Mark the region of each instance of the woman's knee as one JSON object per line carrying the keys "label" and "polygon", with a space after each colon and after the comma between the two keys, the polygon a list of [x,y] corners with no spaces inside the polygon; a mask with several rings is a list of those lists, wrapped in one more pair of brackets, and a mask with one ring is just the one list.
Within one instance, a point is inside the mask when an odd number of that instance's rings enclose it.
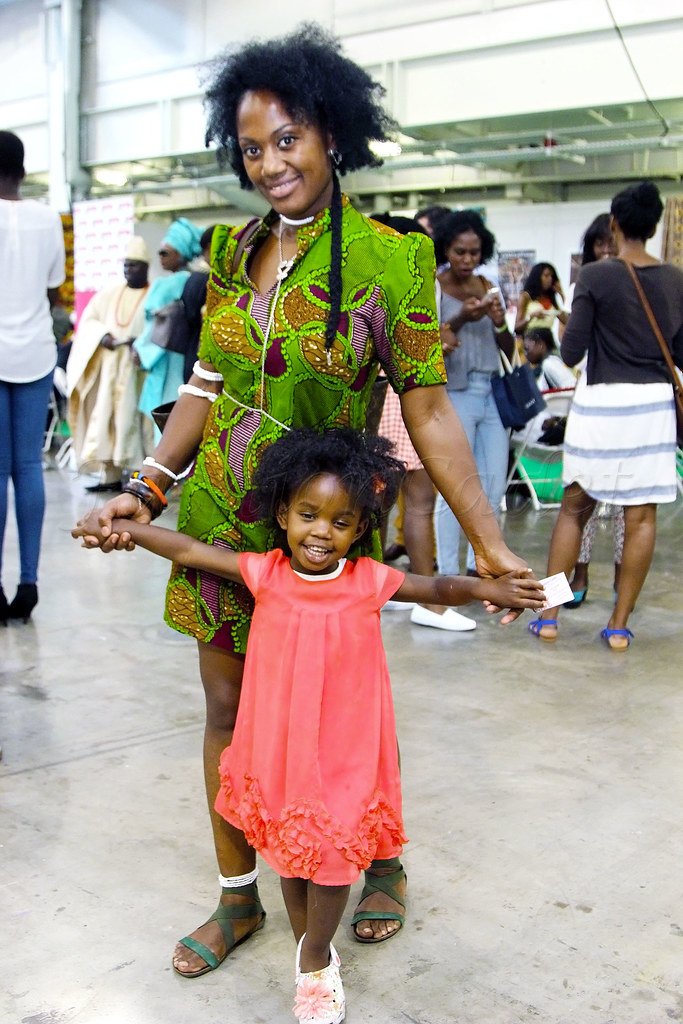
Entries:
{"label": "woman's knee", "polygon": [[230,732],[234,728],[240,697],[244,660],[242,656],[203,644],[199,644],[200,673],[205,696],[208,727]]}
{"label": "woman's knee", "polygon": [[582,529],[586,526],[596,506],[596,501],[591,497],[576,483],[572,483],[565,488],[563,498],[561,511],[564,514],[578,520]]}
{"label": "woman's knee", "polygon": [[625,530],[630,530],[654,526],[656,522],[657,505],[653,504],[647,504],[638,506],[624,506],[624,522]]}

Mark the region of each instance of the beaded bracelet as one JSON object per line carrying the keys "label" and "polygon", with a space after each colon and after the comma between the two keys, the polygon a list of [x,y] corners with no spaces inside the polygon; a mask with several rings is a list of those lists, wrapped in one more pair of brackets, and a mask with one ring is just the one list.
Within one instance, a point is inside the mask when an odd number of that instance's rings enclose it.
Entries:
{"label": "beaded bracelet", "polygon": [[215,392],[210,392],[190,384],[184,384],[178,387],[178,395],[188,394],[197,397],[204,398],[212,403],[219,397]]}
{"label": "beaded bracelet", "polygon": [[168,502],[164,494],[155,482],[149,477],[141,475],[138,470],[131,474],[131,480],[136,480],[146,485],[149,489],[161,503],[162,507],[166,509]]}
{"label": "beaded bracelet", "polygon": [[223,376],[221,373],[209,371],[203,368],[198,360],[194,362],[193,371],[194,374],[204,380],[214,382],[223,382]]}
{"label": "beaded bracelet", "polygon": [[172,479],[174,482],[178,482],[180,476],[153,459],[150,455],[143,460],[143,466],[149,466],[152,468],[156,469]]}
{"label": "beaded bracelet", "polygon": [[498,326],[494,325],[494,333],[501,334],[507,332],[509,329],[507,323],[503,323],[502,325]]}

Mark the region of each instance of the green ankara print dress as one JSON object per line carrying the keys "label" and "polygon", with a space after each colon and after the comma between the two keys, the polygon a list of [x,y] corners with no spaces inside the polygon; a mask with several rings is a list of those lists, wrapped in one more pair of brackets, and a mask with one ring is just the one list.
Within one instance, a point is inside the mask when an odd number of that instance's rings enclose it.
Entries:
{"label": "green ankara print dress", "polygon": [[[294,265],[281,285],[266,353],[263,349],[273,291],[261,296],[249,280],[246,268],[250,253],[278,218],[272,212],[249,242],[233,277],[229,271],[244,228],[217,227],[212,238],[212,263],[199,356],[224,376],[224,391],[212,405],[197,455],[181,496],[178,529],[191,536],[238,551],[265,552],[274,546],[274,526],[259,518],[249,489],[261,452],[290,428],[326,429],[342,426],[363,430],[373,386],[380,364],[397,393],[446,382],[435,305],[435,263],[431,240],[417,233],[403,236],[357,212],[345,195],[342,200],[342,312],[329,360],[325,347],[325,327],[330,307],[328,281],[331,252],[330,209],[325,209],[298,231],[298,249]],[[218,577],[174,564],[167,589],[166,622],[178,631],[237,653],[244,653],[254,601],[246,588]],[[362,553],[381,557],[378,537]]]}

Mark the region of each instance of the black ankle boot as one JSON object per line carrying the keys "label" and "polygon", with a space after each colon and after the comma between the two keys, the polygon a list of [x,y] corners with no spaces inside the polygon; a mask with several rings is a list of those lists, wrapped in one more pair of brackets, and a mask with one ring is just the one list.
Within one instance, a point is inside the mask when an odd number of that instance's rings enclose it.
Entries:
{"label": "black ankle boot", "polygon": [[0,586],[0,624],[6,626],[9,612],[9,606],[2,588]]}
{"label": "black ankle boot", "polygon": [[38,602],[37,584],[22,584],[18,585],[17,593],[8,608],[8,618],[23,619],[24,623],[28,623],[32,611]]}

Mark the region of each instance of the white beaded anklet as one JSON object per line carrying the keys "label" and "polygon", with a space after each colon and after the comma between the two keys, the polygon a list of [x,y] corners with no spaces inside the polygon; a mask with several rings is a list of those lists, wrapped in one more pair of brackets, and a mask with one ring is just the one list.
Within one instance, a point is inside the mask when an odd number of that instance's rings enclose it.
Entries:
{"label": "white beaded anklet", "polygon": [[219,883],[222,888],[237,888],[251,884],[256,881],[259,873],[258,866],[252,872],[239,876],[226,877],[219,874]]}

